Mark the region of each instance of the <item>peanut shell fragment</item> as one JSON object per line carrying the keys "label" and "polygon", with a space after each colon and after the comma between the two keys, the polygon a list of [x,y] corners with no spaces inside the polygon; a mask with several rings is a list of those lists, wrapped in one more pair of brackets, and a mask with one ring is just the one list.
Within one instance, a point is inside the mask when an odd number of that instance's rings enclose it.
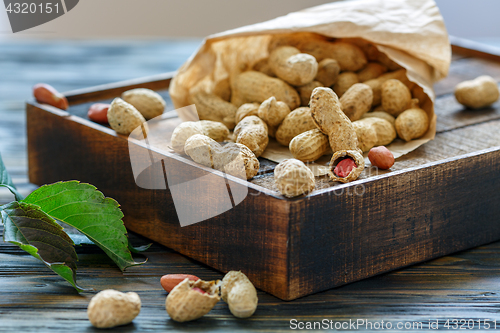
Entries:
{"label": "peanut shell fragment", "polygon": [[[217,290],[216,281],[210,281],[210,282],[202,280],[192,281],[187,278],[186,279],[173,288],[167,297],[165,303],[166,310],[170,317],[172,319],[178,322],[183,322],[195,320],[207,314],[217,303],[220,299]],[[196,289],[204,291],[203,293]]]}

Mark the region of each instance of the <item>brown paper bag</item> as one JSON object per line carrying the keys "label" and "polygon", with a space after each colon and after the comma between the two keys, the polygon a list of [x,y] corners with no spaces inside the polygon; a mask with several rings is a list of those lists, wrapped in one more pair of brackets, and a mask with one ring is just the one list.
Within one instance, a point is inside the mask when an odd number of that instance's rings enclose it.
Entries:
{"label": "brown paper bag", "polygon": [[[433,0],[359,0],[331,3],[296,12],[268,21],[235,29],[207,37],[202,45],[179,70],[170,87],[170,94],[175,107],[179,108],[190,104],[188,100],[190,89],[197,85],[208,92],[215,92],[222,87],[227,87],[232,76],[251,68],[259,61],[268,57],[268,46],[273,34],[299,32],[311,32],[334,38],[361,38],[376,45],[378,49],[407,70],[409,80],[419,85],[428,97],[428,101],[421,106],[429,115],[430,123],[429,130],[422,138],[408,142],[397,140],[388,147],[396,158],[413,150],[434,138],[436,129],[436,117],[434,113],[434,99],[433,84],[447,75],[451,59],[451,48],[442,16]],[[275,144],[268,147],[262,156],[277,162],[292,157],[287,148]]]}

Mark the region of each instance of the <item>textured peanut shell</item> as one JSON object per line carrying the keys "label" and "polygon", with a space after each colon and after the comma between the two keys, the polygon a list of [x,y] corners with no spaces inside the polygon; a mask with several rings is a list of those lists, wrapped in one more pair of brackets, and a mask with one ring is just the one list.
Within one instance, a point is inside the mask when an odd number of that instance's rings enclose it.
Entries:
{"label": "textured peanut shell", "polygon": [[180,154],[184,154],[184,147],[187,140],[192,136],[196,134],[204,134],[200,122],[187,121],[178,125],[174,130],[171,137],[171,144],[172,148],[175,152]]}
{"label": "textured peanut shell", "polygon": [[187,140],[184,149],[186,153],[194,161],[205,166],[222,171],[242,179],[252,179],[258,172],[260,164],[255,155],[244,145],[237,143],[229,143],[223,146],[223,147],[207,136],[199,134],[195,134]]}
{"label": "textured peanut shell", "polygon": [[476,109],[486,107],[496,102],[499,98],[500,94],[496,80],[489,76],[485,75],[476,78],[476,79],[459,83],[455,88],[455,96],[458,102],[466,107]]}
{"label": "textured peanut shell", "polygon": [[383,109],[390,114],[396,117],[405,110],[407,109],[410,104],[412,97],[411,93],[407,86],[400,81],[396,79],[390,79],[383,83],[381,87],[381,101]]}
{"label": "textured peanut shell", "polygon": [[278,128],[277,126],[268,126],[268,136],[272,138],[275,138],[276,136],[276,132]]}
{"label": "textured peanut shell", "polygon": [[98,328],[109,328],[129,324],[140,313],[141,305],[141,301],[138,295],[134,292],[124,293],[112,289],[108,289],[100,292],[93,297],[88,305],[87,314],[92,325]]}
{"label": "textured peanut shell", "polygon": [[298,86],[306,84],[312,81],[316,75],[318,70],[318,64],[315,58],[309,54],[301,53],[297,48],[290,46],[281,46],[272,51],[268,61],[269,65],[277,77],[294,86]]}
{"label": "textured peanut shell", "polygon": [[368,118],[372,117],[379,118],[383,119],[387,121],[393,125],[394,128],[395,124],[395,117],[384,111],[373,111],[364,114],[361,119]]}
{"label": "textured peanut shell", "polygon": [[139,88],[125,91],[121,96],[123,100],[132,105],[148,120],[154,118],[163,114],[166,104],[163,98],[159,94],[152,90],[143,88]]}
{"label": "textured peanut shell", "polygon": [[354,129],[355,128],[359,144],[359,148],[364,152],[368,151],[375,146],[378,146],[390,144],[396,137],[396,131],[393,124],[386,120],[381,118],[373,117],[365,118],[353,122]]}
{"label": "textured peanut shell", "polygon": [[329,136],[329,141],[332,151],[334,152],[342,150],[354,150],[358,149],[358,142],[355,131],[351,122],[340,108],[340,102],[336,94],[329,88],[316,88],[313,92],[311,99],[310,106],[313,119],[317,127],[324,133]]}
{"label": "textured peanut shell", "polygon": [[222,299],[227,303],[232,314],[238,318],[247,318],[253,315],[257,307],[258,301],[256,289],[246,275],[240,271],[229,271],[224,277],[222,281],[221,294]]}
{"label": "textured peanut shell", "polygon": [[281,194],[289,198],[298,196],[312,191],[315,187],[315,181],[313,172],[301,161],[297,159],[286,159],[279,163],[274,170],[274,177],[276,185]]}
{"label": "textured peanut shell", "polygon": [[138,127],[142,124],[146,122],[145,118],[142,115],[134,106],[124,101],[120,98],[115,98],[112,102],[108,110],[107,116],[109,124],[113,130],[120,134],[129,135],[134,129]]}
{"label": "textured peanut shell", "polygon": [[312,92],[315,88],[324,86],[321,82],[317,81],[313,81],[305,85],[296,88],[300,96],[302,106],[308,106]]}
{"label": "textured peanut shell", "polygon": [[269,44],[269,51],[273,50],[279,46],[285,45],[294,46],[302,52],[314,56],[318,62],[326,58],[331,58],[337,60],[342,71],[355,71],[359,70],[365,66],[367,62],[366,56],[360,48],[352,43],[340,42],[330,42],[323,36],[312,33],[293,33],[289,34],[275,34]]}
{"label": "textured peanut shell", "polygon": [[357,73],[359,81],[364,82],[369,80],[374,79],[387,72],[387,67],[379,63],[375,62],[369,62],[366,67]]}
{"label": "textured peanut shell", "polygon": [[174,151],[180,154],[184,154],[184,147],[186,140],[190,137],[195,134],[202,134],[207,136],[218,142],[222,142],[228,137],[229,133],[229,129],[223,124],[219,122],[211,121],[207,120],[203,120],[198,122],[187,121],[180,124],[175,128],[172,134],[171,141],[171,145]]}
{"label": "textured peanut shell", "polygon": [[381,104],[381,90],[382,84],[391,79],[395,79],[400,81],[406,85],[410,89],[415,85],[407,79],[406,74],[406,69],[401,69],[396,71],[390,72],[383,74],[377,78],[362,82],[371,87],[373,92],[373,99],[372,106],[376,106]]}
{"label": "textured peanut shell", "polygon": [[419,138],[424,135],[427,131],[429,126],[429,118],[427,114],[424,110],[417,108],[409,109],[400,114],[396,119],[395,124],[396,130],[399,137],[403,140],[408,141]]}
{"label": "textured peanut shell", "polygon": [[[325,36],[314,33],[308,32],[295,32],[291,33],[272,34],[268,47],[269,52],[271,52],[275,49],[281,46],[292,46],[297,48],[303,52],[310,54],[316,58],[320,55],[316,52],[310,52],[316,50],[317,48],[318,52],[325,53],[321,48],[325,43],[328,43],[328,39]],[[322,60],[324,57],[318,60],[318,61]]]}
{"label": "textured peanut shell", "polygon": [[212,93],[219,97],[225,101],[230,101],[231,93],[230,81],[228,77],[215,83]]}
{"label": "textured peanut shell", "polygon": [[366,56],[368,61],[376,61],[380,52],[375,45],[361,38],[357,38],[356,37],[352,38],[340,38],[336,40],[339,41],[353,44],[359,47],[363,52]]}
{"label": "textured peanut shell", "polygon": [[372,119],[368,118],[359,120],[365,122],[370,123],[375,130],[377,134],[377,141],[375,146],[387,145],[396,139],[397,135],[395,125],[389,121],[381,118],[373,117]]}
{"label": "textured peanut shell", "polygon": [[242,144],[246,146],[258,157],[262,154],[267,146],[269,141],[268,132],[268,128],[266,124],[263,120],[256,116],[248,116],[238,123],[234,130],[234,134],[236,137],[236,142]]}
{"label": "textured peanut shell", "polygon": [[338,62],[334,59],[326,58],[318,63],[318,69],[317,74],[314,81],[319,81],[323,86],[327,86],[329,87],[336,83],[340,72],[340,66]]}
{"label": "textured peanut shell", "polygon": [[229,134],[229,130],[223,123],[215,121],[205,120],[201,120],[200,122],[203,132],[203,134],[213,139],[218,142],[221,142],[228,138]]}
{"label": "textured peanut shell", "polygon": [[[363,156],[358,150],[341,150],[334,152],[330,162],[330,167],[328,173],[329,176],[332,181],[338,181],[344,183],[350,182],[356,180],[364,169],[365,164]],[[347,157],[351,157],[354,161],[357,167],[352,170],[346,177],[339,177],[335,175],[334,170],[337,165],[340,161]]]}
{"label": "textured peanut shell", "polygon": [[214,157],[214,168],[241,179],[251,179],[258,173],[260,165],[259,161],[251,150],[243,144],[237,143],[228,143],[222,147]]}
{"label": "textured peanut shell", "polygon": [[[201,317],[208,313],[216,304],[220,299],[215,285],[215,281],[208,282],[203,280],[191,281],[187,278],[174,287],[167,297],[165,303],[166,310],[170,317],[172,319],[178,322],[192,321]],[[201,289],[207,293],[201,293],[198,291],[192,289],[195,287]]]}
{"label": "textured peanut shell", "polygon": [[315,56],[318,61],[320,61],[326,58],[330,58],[335,59],[339,63],[341,71],[355,71],[359,70],[365,66],[367,62],[366,57],[360,48],[354,44],[342,42],[320,42],[315,45],[308,45],[303,49],[299,48],[301,51]]}
{"label": "textured peanut shell", "polygon": [[351,121],[355,121],[361,118],[364,114],[368,112],[371,108],[373,97],[372,89],[368,85],[361,83],[356,83],[349,88],[342,96],[340,100],[342,110]]}
{"label": "textured peanut shell", "polygon": [[269,64],[268,59],[269,58],[264,58],[259,61],[254,65],[252,70],[261,72],[267,75],[267,76],[274,77],[276,76],[273,71]]}
{"label": "textured peanut shell", "polygon": [[231,96],[231,90],[229,80],[229,78],[222,79],[214,82],[212,77],[208,75],[203,79],[197,82],[194,86],[189,89],[189,94],[192,95],[196,94],[199,92],[204,92],[213,94],[219,97],[225,101],[229,101]]}
{"label": "textured peanut shell", "polygon": [[333,89],[339,98],[353,85],[360,82],[359,81],[359,80],[356,73],[352,72],[344,72],[340,74],[339,75],[336,83],[334,84]]}
{"label": "textured peanut shell", "polygon": [[233,129],[235,125],[235,118],[237,107],[234,105],[213,94],[202,91],[198,91],[190,95],[190,102],[196,105],[197,112],[200,120],[209,120],[221,122],[229,129]]}
{"label": "textured peanut shell", "polygon": [[273,96],[266,100],[259,106],[258,113],[258,117],[265,121],[269,126],[274,127],[279,126],[286,116],[290,113],[290,109],[286,103],[279,101]]}
{"label": "textured peanut shell", "polygon": [[378,139],[377,134],[374,127],[365,123],[361,121],[354,121],[353,124],[354,129],[355,129],[358,141],[358,146],[363,152],[367,152],[376,145]]}
{"label": "textured peanut shell", "polygon": [[185,153],[194,161],[205,166],[210,168],[214,168],[214,157],[218,152],[220,145],[216,141],[212,139],[207,136],[200,134],[194,134],[186,140],[184,148]]}
{"label": "textured peanut shell", "polygon": [[235,120],[236,124],[237,124],[244,118],[251,115],[257,116],[260,105],[259,103],[245,103],[238,108],[236,113]]}
{"label": "textured peanut shell", "polygon": [[403,67],[401,66],[389,58],[385,53],[379,52],[376,60],[388,68],[388,70],[393,71],[399,70]]}
{"label": "textured peanut shell", "polygon": [[260,72],[252,71],[246,71],[236,76],[232,83],[231,87],[232,89],[231,102],[238,107],[245,103],[261,103],[270,97],[274,96],[277,100],[285,102],[291,110],[297,108],[300,104],[300,98],[296,90],[279,78],[272,78]]}
{"label": "textured peanut shell", "polygon": [[292,153],[293,157],[303,162],[311,162],[316,160],[330,151],[330,146],[328,136],[323,133],[317,128],[304,132],[294,137],[291,141],[289,145],[290,152]]}
{"label": "textured peanut shell", "polygon": [[316,127],[312,118],[311,112],[309,107],[300,107],[289,113],[278,128],[276,132],[276,140],[281,144],[285,146],[289,146],[290,141],[296,136],[311,129],[315,129]]}

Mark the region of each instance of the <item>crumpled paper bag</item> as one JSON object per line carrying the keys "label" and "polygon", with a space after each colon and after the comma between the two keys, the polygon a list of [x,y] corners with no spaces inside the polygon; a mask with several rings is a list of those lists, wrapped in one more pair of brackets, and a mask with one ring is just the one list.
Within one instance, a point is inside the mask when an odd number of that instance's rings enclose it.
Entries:
{"label": "crumpled paper bag", "polygon": [[[347,38],[358,37],[375,44],[377,48],[391,59],[406,69],[409,80],[421,86],[429,99],[420,106],[429,114],[430,124],[428,131],[422,138],[408,142],[397,140],[388,147],[397,158],[413,150],[434,138],[436,130],[436,117],[434,111],[434,98],[433,84],[447,75],[451,59],[451,47],[442,16],[433,0],[359,0],[332,3],[318,6],[296,12],[264,22],[234,29],[207,37],[201,46],[178,71],[170,86],[170,94],[175,107],[179,108],[189,105],[189,90],[196,85],[208,92],[215,92],[222,87],[227,87],[232,77],[243,71],[250,69],[259,61],[268,57],[268,46],[273,34],[296,32],[311,32],[334,38]],[[287,147],[272,145],[261,156],[277,162],[292,156]]]}

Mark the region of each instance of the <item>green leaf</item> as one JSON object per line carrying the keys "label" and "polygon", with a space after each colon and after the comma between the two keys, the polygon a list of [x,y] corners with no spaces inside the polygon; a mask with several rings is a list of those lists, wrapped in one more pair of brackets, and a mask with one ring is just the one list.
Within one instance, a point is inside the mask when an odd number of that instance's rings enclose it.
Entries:
{"label": "green leaf", "polygon": [[18,245],[22,249],[41,261],[47,266],[70,283],[73,287],[79,291],[84,291],[76,283],[77,255],[73,246],[73,242],[58,224],[49,216],[42,211],[39,206],[15,201],[2,207],[1,217],[4,224],[4,241]]}
{"label": "green leaf", "polygon": [[96,245],[89,238],[80,232],[75,228],[65,223],[60,221],[55,221],[63,227],[67,235],[71,238],[75,245]]}
{"label": "green leaf", "polygon": [[123,215],[115,199],[107,198],[92,185],[75,181],[60,182],[49,185],[45,185],[32,192],[23,202],[35,204],[41,207],[48,215],[73,227],[86,236],[103,250],[118,266],[122,271],[128,267],[142,264],[146,262],[135,262],[128,247],[128,239],[126,230],[122,221]]}
{"label": "green leaf", "polygon": [[23,200],[23,196],[19,193],[14,185],[10,176],[6,169],[0,154],[0,187],[5,187],[9,189],[11,193],[15,195],[15,200],[19,201]]}
{"label": "green leaf", "polygon": [[[95,243],[93,242],[86,236],[73,227],[60,221],[55,221],[59,224],[62,225],[65,231],[68,235],[73,241],[75,245],[95,245]],[[136,247],[135,247],[130,243],[130,239],[128,239],[128,246],[129,250],[133,253],[140,253],[145,251],[149,249],[152,245],[152,243]],[[0,209],[1,211],[1,206]]]}
{"label": "green leaf", "polygon": [[135,247],[129,241],[128,246],[129,250],[134,253],[139,253],[143,252],[147,250],[151,247],[152,243],[146,245]]}

